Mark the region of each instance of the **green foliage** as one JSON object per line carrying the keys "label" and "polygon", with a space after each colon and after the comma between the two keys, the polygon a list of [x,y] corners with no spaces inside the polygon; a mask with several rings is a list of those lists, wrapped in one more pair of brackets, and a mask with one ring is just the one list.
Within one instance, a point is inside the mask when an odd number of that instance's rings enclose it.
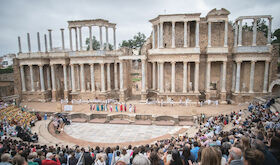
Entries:
{"label": "green foliage", "polygon": [[[265,37],[267,37],[268,30],[268,26],[266,25],[266,21],[262,19],[263,20],[259,19],[257,21],[257,31],[260,31],[264,33]],[[248,25],[246,22],[245,25],[242,26],[243,30],[253,31],[253,26],[254,22],[253,21],[251,26],[248,26]]]}
{"label": "green foliage", "polygon": [[125,40],[123,40],[121,44],[118,45],[121,47],[136,48],[141,48],[145,42],[146,41],[146,37],[145,34],[138,32],[137,35],[134,35],[133,39]]}
{"label": "green foliage", "polygon": [[[93,50],[99,50],[100,48],[100,42],[96,40],[96,38],[94,35],[92,38],[92,44]],[[87,51],[88,50],[89,50],[90,41],[89,38],[86,38]],[[113,45],[109,44],[109,50],[113,50]],[[104,45],[104,50],[106,47],[106,42]]]}
{"label": "green foliage", "polygon": [[278,29],[274,31],[273,36],[274,37],[275,37],[277,38],[273,40],[272,43],[280,43],[280,28],[278,28]]}
{"label": "green foliage", "polygon": [[14,67],[10,66],[4,69],[0,69],[0,74],[11,73],[13,73],[13,68]]}
{"label": "green foliage", "polygon": [[141,81],[141,79],[139,78],[132,78],[133,83],[134,82]]}

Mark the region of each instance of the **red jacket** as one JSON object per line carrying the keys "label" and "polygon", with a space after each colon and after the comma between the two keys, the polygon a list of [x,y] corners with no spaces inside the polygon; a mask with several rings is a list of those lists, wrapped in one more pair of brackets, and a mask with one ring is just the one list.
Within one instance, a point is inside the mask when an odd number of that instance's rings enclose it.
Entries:
{"label": "red jacket", "polygon": [[58,160],[60,159],[56,159],[56,161],[50,160],[42,160],[42,165],[61,165],[60,161]]}

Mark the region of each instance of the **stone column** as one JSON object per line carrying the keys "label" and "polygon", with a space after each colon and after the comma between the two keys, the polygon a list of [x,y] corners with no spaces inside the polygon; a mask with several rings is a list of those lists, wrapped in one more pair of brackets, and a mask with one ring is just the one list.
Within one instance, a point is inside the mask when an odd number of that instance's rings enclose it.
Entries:
{"label": "stone column", "polygon": [[157,40],[157,48],[161,47],[160,46],[160,24],[158,24],[157,27],[157,33],[158,31]]}
{"label": "stone column", "polygon": [[241,61],[236,61],[237,65],[236,74],[236,84],[235,82],[236,86],[235,89],[235,93],[240,93],[240,75],[241,65]]}
{"label": "stone column", "polygon": [[94,92],[95,90],[95,77],[94,68],[94,64],[90,64],[90,68],[91,80],[91,92]]}
{"label": "stone column", "polygon": [[160,48],[163,48],[163,23],[160,23]]}
{"label": "stone column", "polygon": [[41,92],[44,92],[45,90],[44,77],[43,69],[43,65],[39,65],[40,76],[40,80]]}
{"label": "stone column", "polygon": [[255,66],[255,62],[257,61],[251,61],[251,65],[250,76],[250,80],[249,93],[254,93],[254,78]]}
{"label": "stone column", "polygon": [[110,63],[107,63],[107,90],[110,91],[111,91],[111,78],[110,71],[111,73],[110,68]]}
{"label": "stone column", "polygon": [[82,28],[81,30],[82,27],[81,26],[77,28],[79,28],[79,37],[80,47],[80,51],[84,50],[83,49],[82,38]]}
{"label": "stone column", "polygon": [[92,45],[93,43],[92,36],[93,38],[92,33],[92,26],[89,26],[89,36],[90,44],[89,42],[90,46],[89,44],[89,50],[92,51],[93,49]]}
{"label": "stone column", "polygon": [[55,73],[55,65],[51,64],[51,71],[52,85],[52,91],[56,91],[56,86]]}
{"label": "stone column", "polygon": [[161,63],[157,62],[157,89],[159,92],[160,88],[160,64]]}
{"label": "stone column", "polygon": [[18,37],[18,43],[19,53],[22,53],[21,42],[21,40],[19,36]]}
{"label": "stone column", "polygon": [[239,31],[238,42],[238,46],[242,46],[242,20],[243,19],[239,20]]}
{"label": "stone column", "polygon": [[232,78],[232,86],[231,91],[234,92],[235,88],[236,74],[236,65],[233,61],[233,65]]}
{"label": "stone column", "polygon": [[114,64],[114,84],[115,90],[118,90],[118,69],[116,61]]}
{"label": "stone column", "polygon": [[33,65],[29,65],[30,71],[30,77],[31,87],[31,91],[34,92],[35,91],[34,87],[34,83],[33,72]]}
{"label": "stone column", "polygon": [[70,46],[70,50],[73,51],[72,38],[72,28],[69,28],[69,36]]}
{"label": "stone column", "polygon": [[81,92],[85,92],[85,83],[84,70],[84,64],[80,64],[80,70],[81,84]]}
{"label": "stone column", "polygon": [[81,81],[80,66],[81,65],[76,65],[77,81],[77,90],[81,90],[81,86],[79,85],[81,85],[80,81]]}
{"label": "stone column", "polygon": [[104,68],[104,63],[100,63],[101,71],[101,92],[105,92],[105,81]]}
{"label": "stone column", "polygon": [[22,87],[22,91],[25,92],[26,90],[25,80],[24,67],[23,65],[20,65],[21,81]]}
{"label": "stone column", "polygon": [[234,40],[234,47],[237,47],[238,31],[238,22],[235,22],[235,27]]}
{"label": "stone column", "polygon": [[142,67],[142,84],[141,88],[143,89],[140,91],[145,93],[146,91],[146,61],[142,59],[141,61]]}
{"label": "stone column", "polygon": [[196,32],[195,30],[196,34],[195,32],[196,42],[196,47],[199,47],[199,21],[196,21]]}
{"label": "stone column", "polygon": [[153,31],[152,30],[153,35],[152,42],[152,49],[155,49],[155,32],[154,25],[152,25]]}
{"label": "stone column", "polygon": [[124,91],[124,87],[123,74],[123,61],[120,61],[119,65],[120,69],[119,67],[120,73],[120,91],[123,92]]}
{"label": "stone column", "polygon": [[38,52],[41,52],[41,48],[40,39],[40,34],[41,33],[37,32],[37,38],[38,48]]}
{"label": "stone column", "polygon": [[28,32],[27,35],[28,49],[29,53],[31,53],[31,47],[30,38],[30,34]]}
{"label": "stone column", "polygon": [[63,28],[59,29],[61,30],[62,44],[62,50],[65,50],[64,35],[64,29]]}
{"label": "stone column", "polygon": [[190,79],[191,75],[190,77],[191,73],[190,71],[191,71],[190,67],[191,69],[190,65],[191,67],[191,63],[187,63],[187,69],[188,67],[187,72],[187,89],[188,91],[192,91],[193,90],[192,87],[190,87],[189,83],[190,85]]}
{"label": "stone column", "polygon": [[252,46],[256,46],[256,42],[257,32],[257,19],[254,19],[253,26],[253,37]]}
{"label": "stone column", "polygon": [[78,40],[77,27],[74,28],[75,32],[75,37],[76,47],[76,51],[78,51]]}
{"label": "stone column", "polygon": [[172,48],[175,48],[175,22],[172,22]]}
{"label": "stone column", "polygon": [[47,71],[46,75],[47,73],[47,86],[48,88],[46,89],[51,90],[51,85],[50,72],[50,67],[48,66],[46,71]]}
{"label": "stone column", "polygon": [[76,92],[75,79],[75,73],[74,68],[74,64],[70,64],[71,68],[71,72],[72,84],[72,92]]}
{"label": "stone column", "polygon": [[267,93],[268,80],[268,76],[269,72],[268,74],[269,68],[269,61],[265,61],[265,67],[264,76],[263,89],[263,93]]}
{"label": "stone column", "polygon": [[109,45],[108,32],[108,28],[109,27],[105,26],[106,38],[106,50],[109,50]]}
{"label": "stone column", "polygon": [[51,35],[52,30],[50,29],[48,29],[49,33],[49,39],[50,51],[53,51],[52,42],[52,33]]}
{"label": "stone column", "polygon": [[173,61],[171,62],[172,68],[171,83],[171,92],[174,93],[175,93],[175,79],[176,75],[175,77],[176,71],[175,72],[176,66],[176,62]]}
{"label": "stone column", "polygon": [[187,62],[184,61],[183,64],[183,93],[186,93],[187,91]]}
{"label": "stone column", "polygon": [[67,68],[66,64],[63,64],[63,68],[64,82],[64,91],[68,91],[68,87],[67,78]]}
{"label": "stone column", "polygon": [[268,43],[266,44],[270,45],[271,43],[271,30],[272,22],[272,18],[267,19],[269,20],[268,31],[267,37],[267,41]]}
{"label": "stone column", "polygon": [[206,92],[210,92],[210,83],[211,79],[210,81],[211,75],[211,61],[207,61],[206,76]]}
{"label": "stone column", "polygon": [[208,22],[208,47],[211,47],[211,22]]}
{"label": "stone column", "polygon": [[44,34],[45,46],[45,52],[48,52],[47,40],[47,36],[48,35]]}
{"label": "stone column", "polygon": [[117,28],[113,27],[113,34],[114,46],[114,50],[116,50],[117,49],[116,44],[116,29]]}
{"label": "stone column", "polygon": [[222,74],[223,72],[222,79],[222,87],[221,92],[226,92],[226,72],[227,62],[225,61],[223,61],[223,69]]}
{"label": "stone column", "polygon": [[163,93],[164,91],[164,62],[160,62],[160,93]]}
{"label": "stone column", "polygon": [[100,42],[100,50],[103,50],[104,49],[103,45],[102,34],[102,26],[99,26],[99,30]]}
{"label": "stone column", "polygon": [[154,62],[152,62],[152,89],[155,90],[156,88],[156,63]]}
{"label": "stone column", "polygon": [[199,93],[199,62],[195,62],[195,85],[194,89],[195,87],[194,91],[195,93]]}
{"label": "stone column", "polygon": [[184,22],[184,47],[188,47],[187,41],[188,43],[188,36],[187,38],[188,34],[187,36],[188,28],[187,30],[188,25],[187,27],[187,22]]}
{"label": "stone column", "polygon": [[225,28],[224,41],[224,47],[228,47],[228,21],[225,21]]}
{"label": "stone column", "polygon": [[71,79],[72,81],[71,74],[71,67],[69,63],[68,68],[68,76],[69,86],[69,90],[72,90],[72,84]]}

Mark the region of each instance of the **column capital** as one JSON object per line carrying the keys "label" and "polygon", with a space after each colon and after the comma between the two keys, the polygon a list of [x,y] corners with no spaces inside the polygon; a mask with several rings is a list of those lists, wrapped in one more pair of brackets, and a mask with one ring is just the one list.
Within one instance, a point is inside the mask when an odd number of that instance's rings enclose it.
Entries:
{"label": "column capital", "polygon": [[183,61],[184,64],[187,64],[189,62],[187,61]]}
{"label": "column capital", "polygon": [[48,29],[49,32],[53,31],[51,30],[53,29]]}
{"label": "column capital", "polygon": [[223,61],[223,64],[226,64],[227,62],[228,61]]}
{"label": "column capital", "polygon": [[195,61],[195,64],[199,64],[200,62],[199,61]]}
{"label": "column capital", "polygon": [[43,67],[45,65],[43,64],[38,64],[39,67]]}
{"label": "column capital", "polygon": [[91,63],[88,65],[93,66],[94,66],[94,63]]}
{"label": "column capital", "polygon": [[176,64],[176,61],[171,61],[171,64]]}
{"label": "column capital", "polygon": [[29,67],[33,67],[33,64],[28,64]]}
{"label": "column capital", "polygon": [[78,26],[79,29],[83,28],[81,27],[83,26]]}
{"label": "column capital", "polygon": [[242,60],[235,60],[237,64],[238,63],[242,63]]}
{"label": "column capital", "polygon": [[254,59],[255,60],[251,60],[251,63],[256,63],[258,61]]}
{"label": "column capital", "polygon": [[265,60],[265,63],[270,63],[272,61],[270,60]]}
{"label": "column capital", "polygon": [[83,63],[79,63],[80,66],[83,66],[85,64]]}
{"label": "column capital", "polygon": [[[63,66],[67,66],[67,64],[62,64]],[[70,65],[70,64],[69,63],[69,65]]]}
{"label": "column capital", "polygon": [[64,31],[64,28],[59,29],[62,31]]}

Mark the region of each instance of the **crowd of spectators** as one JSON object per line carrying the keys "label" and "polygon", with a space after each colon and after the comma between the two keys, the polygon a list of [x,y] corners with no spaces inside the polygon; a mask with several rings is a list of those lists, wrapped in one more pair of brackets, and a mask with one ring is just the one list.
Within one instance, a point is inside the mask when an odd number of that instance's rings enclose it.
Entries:
{"label": "crowd of spectators", "polygon": [[[194,164],[205,165],[277,165],[280,161],[280,117],[278,112],[271,112],[270,107],[274,101],[270,100],[265,104],[251,103],[247,109],[232,113],[228,115],[221,115],[208,118],[203,123],[203,119],[199,119],[199,129],[194,137],[189,137],[188,135],[180,136],[158,141],[154,143],[140,146],[130,146],[122,148],[118,146],[104,148],[96,146],[86,147],[83,148],[78,146],[71,148],[67,146],[49,146],[36,144],[14,140],[9,137],[2,136],[0,143],[1,164],[13,164],[20,165],[24,164],[41,165],[74,165],[78,164],[93,165],[149,165],[192,165]],[[228,130],[223,129],[225,126],[233,128]]]}

